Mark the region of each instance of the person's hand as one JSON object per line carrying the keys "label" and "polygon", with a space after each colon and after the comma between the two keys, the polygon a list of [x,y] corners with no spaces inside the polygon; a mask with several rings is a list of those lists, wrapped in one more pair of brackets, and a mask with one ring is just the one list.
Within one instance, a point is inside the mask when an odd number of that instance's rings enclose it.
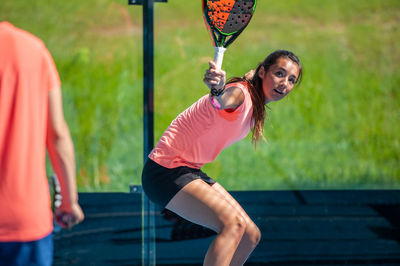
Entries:
{"label": "person's hand", "polygon": [[83,221],[84,217],[83,211],[78,203],[74,203],[69,206],[65,206],[61,205],[60,208],[55,209],[55,218],[57,223],[63,228],[71,229],[74,226]]}
{"label": "person's hand", "polygon": [[226,75],[225,71],[216,68],[216,65],[214,61],[209,61],[209,66],[211,66],[207,70],[204,76],[203,82],[211,89],[214,89],[218,91],[223,90],[225,86],[226,76]]}

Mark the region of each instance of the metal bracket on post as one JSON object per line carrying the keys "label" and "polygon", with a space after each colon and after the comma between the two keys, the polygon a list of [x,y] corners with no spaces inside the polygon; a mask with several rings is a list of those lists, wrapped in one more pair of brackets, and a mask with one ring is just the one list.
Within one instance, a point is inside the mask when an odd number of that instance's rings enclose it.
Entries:
{"label": "metal bracket on post", "polygon": [[[154,2],[167,2],[167,0],[128,0],[129,5],[143,5],[143,163],[145,163],[149,154],[153,148],[154,144],[154,112],[153,108],[154,74]],[[155,211],[155,206],[142,191],[142,265],[156,265],[155,227],[155,219],[154,215]]]}

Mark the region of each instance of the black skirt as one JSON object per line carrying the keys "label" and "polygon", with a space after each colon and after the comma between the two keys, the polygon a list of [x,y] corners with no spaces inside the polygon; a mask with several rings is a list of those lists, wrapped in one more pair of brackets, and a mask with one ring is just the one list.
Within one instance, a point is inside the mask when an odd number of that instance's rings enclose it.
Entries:
{"label": "black skirt", "polygon": [[145,193],[150,200],[164,208],[169,202],[182,188],[193,180],[200,179],[209,184],[213,184],[217,182],[199,169],[192,168],[184,166],[170,169],[160,165],[148,158],[143,169],[142,176],[142,186]]}

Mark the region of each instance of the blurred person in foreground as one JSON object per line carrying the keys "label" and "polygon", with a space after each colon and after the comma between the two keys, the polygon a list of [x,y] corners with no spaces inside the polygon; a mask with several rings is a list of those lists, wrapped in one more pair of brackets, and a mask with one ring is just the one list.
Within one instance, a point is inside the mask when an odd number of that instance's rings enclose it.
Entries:
{"label": "blurred person in foreground", "polygon": [[68,126],[64,119],[59,75],[51,55],[42,41],[33,35],[6,22],[0,22],[0,265],[51,265],[53,260],[53,219],[51,199],[48,182],[46,175],[46,147],[54,170],[60,181],[62,199],[62,203],[55,211],[56,221],[64,228],[70,228],[84,219],[84,215],[78,203],[78,197],[76,183],[74,149]]}

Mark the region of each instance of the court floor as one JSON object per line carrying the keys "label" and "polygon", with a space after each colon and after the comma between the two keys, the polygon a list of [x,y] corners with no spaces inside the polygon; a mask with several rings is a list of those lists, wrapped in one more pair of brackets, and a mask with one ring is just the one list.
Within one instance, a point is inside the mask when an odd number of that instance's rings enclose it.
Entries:
{"label": "court floor", "polygon": [[[344,190],[342,191],[249,191],[231,192],[262,231],[262,239],[246,265],[400,265],[400,191],[392,190]],[[56,230],[55,235],[55,256],[54,265],[142,265],[142,194],[138,193],[83,193],[79,195],[81,205],[86,215],[85,221],[71,230]],[[215,234],[211,231],[184,220],[170,213],[162,213],[156,208],[153,214],[155,223],[155,248],[151,252],[155,255],[156,265],[202,265],[202,260],[210,242]]]}

